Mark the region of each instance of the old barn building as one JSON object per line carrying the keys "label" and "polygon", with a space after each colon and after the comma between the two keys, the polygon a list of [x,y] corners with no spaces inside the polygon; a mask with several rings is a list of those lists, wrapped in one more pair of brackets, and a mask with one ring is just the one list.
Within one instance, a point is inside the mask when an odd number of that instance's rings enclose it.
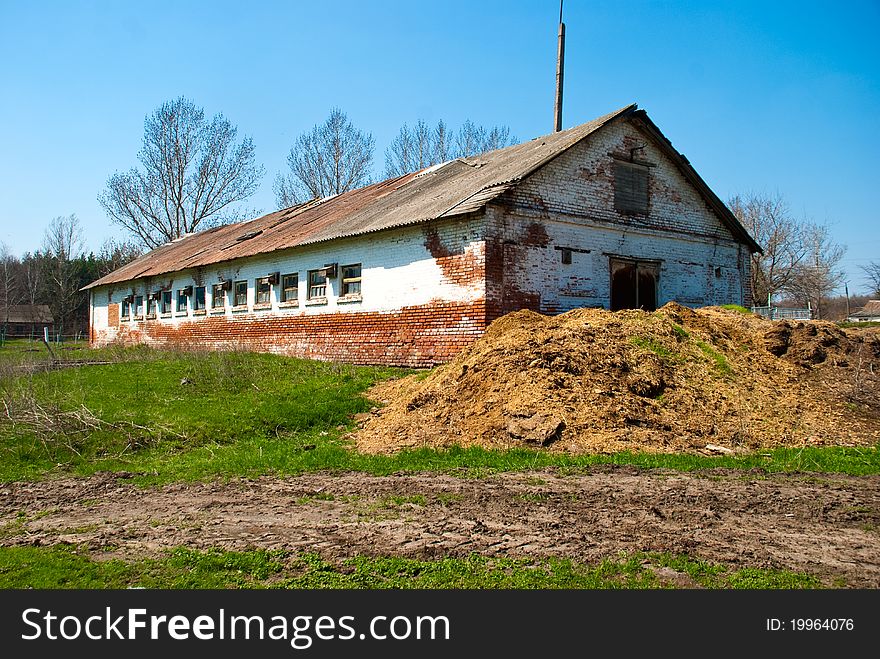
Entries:
{"label": "old barn building", "polygon": [[864,306],[852,313],[847,317],[847,321],[852,322],[880,322],[880,300],[868,300]]}
{"label": "old barn building", "polygon": [[354,362],[422,366],[447,361],[503,313],[524,308],[552,314],[587,306],[652,309],[670,300],[693,306],[729,303],[751,305],[749,255],[760,249],[732,214],[642,110],[630,105],[586,124],[472,158],[460,159],[332,197],[275,212],[248,222],[211,229],[170,242],[89,285],[91,340],[96,346],[116,341],[264,350],[306,357]]}
{"label": "old barn building", "polygon": [[54,331],[54,319],[50,307],[46,305],[10,305],[0,311],[0,329],[9,337],[42,337],[44,328],[48,329],[51,335]]}

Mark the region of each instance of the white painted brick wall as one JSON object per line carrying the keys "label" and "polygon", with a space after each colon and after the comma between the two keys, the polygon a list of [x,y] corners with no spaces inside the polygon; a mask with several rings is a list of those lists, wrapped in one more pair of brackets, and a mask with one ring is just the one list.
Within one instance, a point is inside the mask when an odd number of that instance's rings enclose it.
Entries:
{"label": "white painted brick wall", "polygon": [[[585,306],[610,306],[610,255],[661,261],[657,304],[673,300],[692,306],[733,303],[750,305],[747,247],[735,241],[730,231],[667,157],[630,123],[618,121],[552,161],[511,192],[509,197],[489,210],[487,223],[502,242],[519,246],[529,242],[529,227],[537,222],[544,227],[550,242],[546,246],[508,247],[504,252],[517,261],[504,264],[505,286],[540,294],[540,309],[545,312],[562,311]],[[630,148],[642,145],[637,158],[657,164],[650,169],[649,212],[646,217],[623,216],[614,209],[613,154],[628,153]],[[571,265],[562,265],[560,252],[555,247],[574,248]]]}
{"label": "white painted brick wall", "polygon": [[[190,285],[206,287],[207,315],[214,315],[211,297],[212,285],[227,279],[248,281],[248,310],[233,311],[231,305],[234,291],[230,291],[222,314],[232,318],[243,313],[269,316],[294,314],[309,315],[340,312],[379,311],[393,312],[404,307],[426,304],[435,301],[465,302],[483,299],[485,292],[484,281],[461,282],[448,279],[426,246],[425,224],[387,231],[275,252],[266,255],[241,259],[199,269],[189,269],[146,280],[95,288],[92,295],[91,320],[94,331],[106,333],[107,340],[112,340],[112,331],[108,326],[108,303],[119,303],[130,294],[141,295],[170,287],[173,293],[172,311],[169,316],[159,318],[160,322],[175,323],[188,322],[200,316],[193,314],[191,297],[186,313],[180,316],[176,311],[176,290]],[[459,219],[431,223],[444,247],[451,252],[472,255],[475,264],[481,267],[484,260],[483,225],[481,220]],[[299,303],[293,307],[280,303],[280,285],[271,287],[272,308],[255,310],[255,280],[274,272],[285,274],[299,273]],[[339,265],[338,278],[328,280],[326,304],[314,305],[307,301],[307,272],[333,262]],[[354,302],[339,301],[342,266],[362,263],[361,298]],[[137,328],[138,320],[125,322],[128,327]]]}
{"label": "white painted brick wall", "polygon": [[[616,225],[639,226],[727,240],[733,240],[730,232],[673,164],[649,139],[630,123],[621,120],[605,127],[582,143],[562,154],[517,187],[512,194],[517,206],[545,213],[568,214],[578,218],[609,222]],[[650,213],[647,218],[627,217],[614,210],[613,159],[610,154],[628,154],[632,147],[645,145],[636,152],[638,158],[658,165],[650,168]]]}

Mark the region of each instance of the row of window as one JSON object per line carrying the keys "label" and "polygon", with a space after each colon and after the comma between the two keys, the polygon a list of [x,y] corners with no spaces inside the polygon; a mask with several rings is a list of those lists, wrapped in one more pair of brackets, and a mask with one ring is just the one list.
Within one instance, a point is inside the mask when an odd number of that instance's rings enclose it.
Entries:
{"label": "row of window", "polygon": [[[193,311],[202,311],[206,309],[206,286],[189,286],[176,290],[176,300],[173,300],[173,291],[166,290],[147,296],[147,315],[156,315],[157,309],[163,314],[171,314],[173,301],[176,311],[186,313],[187,301],[191,297]],[[280,286],[279,303],[296,303],[299,298],[299,273],[284,274],[275,273],[255,280],[255,302],[256,306],[272,304],[272,286]],[[226,291],[231,291],[233,308],[247,307],[248,280],[234,281],[229,280],[212,285],[211,309],[224,309],[226,305]],[[335,277],[336,269],[335,265],[308,271],[307,300],[316,301],[326,298],[328,277]],[[341,267],[340,297],[356,298],[361,292],[361,263]],[[133,306],[135,318],[143,316],[144,308],[144,296],[138,295],[123,298],[121,312],[123,318],[130,317]]]}

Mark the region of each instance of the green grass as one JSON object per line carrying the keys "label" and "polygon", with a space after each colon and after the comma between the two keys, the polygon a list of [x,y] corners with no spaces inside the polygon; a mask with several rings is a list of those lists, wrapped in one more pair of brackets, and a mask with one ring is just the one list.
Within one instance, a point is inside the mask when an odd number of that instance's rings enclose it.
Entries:
{"label": "green grass", "polygon": [[337,589],[430,589],[434,588],[481,589],[640,589],[672,587],[657,576],[652,566],[673,569],[690,579],[690,587],[715,588],[780,589],[822,588],[821,582],[810,574],[748,568],[738,570],[676,554],[638,553],[608,559],[593,565],[562,559],[529,560],[475,555],[427,561],[392,557],[352,557],[335,566],[317,555],[260,550],[242,552],[202,551],[178,548],[159,558],[125,561],[117,559],[95,560],[74,546],[48,547],[0,547],[0,589],[23,588],[49,589],[68,588],[118,589],[133,587],[172,589],[251,588]]}
{"label": "green grass", "polygon": [[642,337],[631,337],[630,342],[638,347],[651,351],[663,360],[669,362],[679,362],[683,360],[681,355],[668,349],[660,343],[650,338]]}
{"label": "green grass", "polygon": [[453,492],[440,492],[435,495],[435,498],[441,505],[446,506],[453,503],[458,501],[462,498],[461,494]]}
{"label": "green grass", "polygon": [[204,466],[206,460],[216,460],[216,473],[247,474],[271,464],[285,464],[290,456],[310,450],[321,443],[331,461],[342,446],[323,438],[340,436],[337,428],[349,425],[351,415],[368,410],[372,403],[359,394],[377,381],[406,371],[378,368],[364,368],[251,353],[166,353],[133,349],[114,363],[21,375],[11,374],[0,379],[0,393],[11,412],[0,424],[0,481],[33,478],[52,470],[84,474],[103,469],[157,472],[160,468],[180,476]]}
{"label": "green grass", "polygon": [[45,366],[52,362],[53,358],[58,362],[105,361],[111,361],[123,359],[143,359],[156,354],[157,351],[142,347],[136,348],[124,348],[117,346],[95,349],[91,349],[87,341],[67,341],[60,343],[49,342],[53,353],[51,355],[42,340],[35,340],[15,338],[5,340],[0,348],[0,369],[17,366]]}
{"label": "green grass", "polygon": [[[706,456],[686,454],[622,453],[587,455],[575,455],[520,449],[505,451],[454,447],[445,450],[419,449],[388,456],[357,453],[336,440],[323,439],[324,443],[309,451],[298,451],[296,445],[283,440],[242,440],[230,445],[205,446],[175,453],[144,451],[125,460],[117,459],[71,465],[66,469],[81,476],[100,471],[128,471],[135,474],[132,482],[143,485],[222,478],[255,477],[266,474],[281,476],[320,471],[361,471],[377,475],[388,475],[400,472],[443,472],[471,478],[480,478],[501,472],[524,471],[556,467],[564,474],[580,473],[598,465],[612,465],[692,471],[718,468],[770,472],[825,472],[863,475],[880,473],[880,447],[824,447],[780,448],[760,453],[736,456]],[[2,473],[20,475],[26,471],[34,478],[43,475],[4,464]]]}
{"label": "green grass", "polygon": [[704,341],[700,340],[695,340],[696,344],[708,359],[714,362],[716,369],[718,370],[719,374],[725,377],[732,377],[734,373],[725,356],[717,351]]}
{"label": "green grass", "polygon": [[[142,348],[117,351],[119,360],[111,364],[0,378],[0,394],[12,410],[13,423],[0,411],[0,482],[34,480],[58,474],[89,475],[99,471],[130,472],[138,484],[295,474],[318,471],[362,471],[380,475],[398,472],[437,471],[478,478],[492,473],[556,467],[569,472],[606,464],[687,470],[720,468],[775,471],[822,471],[861,474],[880,473],[880,447],[817,447],[773,450],[749,455],[710,457],[686,454],[621,453],[610,455],[578,455],[523,449],[501,451],[477,448],[419,449],[388,456],[359,454],[342,437],[352,426],[351,415],[368,410],[373,404],[361,395],[373,382],[406,373],[395,369],[354,367],[261,354],[233,353],[168,353]],[[40,409],[45,414],[44,427],[33,427],[17,416]],[[84,407],[98,420],[90,424],[74,416]]]}
{"label": "green grass", "polygon": [[0,547],[0,588],[30,588],[43,589],[74,588],[111,588],[116,589],[132,587],[178,589],[240,588],[253,587],[266,581],[283,568],[279,552],[253,551],[249,552],[197,551],[181,548],[170,551],[164,558],[126,562],[118,559],[94,560],[74,547],[60,545],[47,548],[17,547]]}
{"label": "green grass", "polygon": [[750,314],[754,313],[750,310],[740,305],[732,304],[725,304],[720,307],[727,310],[735,311],[739,313],[746,314]]}
{"label": "green grass", "polygon": [[858,322],[854,322],[842,321],[837,323],[837,325],[843,328],[857,328],[880,327],[880,322],[874,321]]}
{"label": "green grass", "polygon": [[673,331],[678,335],[680,339],[689,339],[690,335],[682,326],[678,324],[673,322],[671,323]]}

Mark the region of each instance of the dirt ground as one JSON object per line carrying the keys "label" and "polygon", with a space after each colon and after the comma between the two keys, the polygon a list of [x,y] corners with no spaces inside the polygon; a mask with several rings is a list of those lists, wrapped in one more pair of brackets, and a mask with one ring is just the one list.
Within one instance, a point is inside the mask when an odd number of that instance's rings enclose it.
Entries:
{"label": "dirt ground", "polygon": [[[103,474],[89,478],[0,485],[0,545],[50,545],[58,543],[84,543],[96,557],[134,558],[155,555],[171,547],[246,549],[255,548],[313,551],[334,562],[355,555],[402,556],[425,559],[476,554],[518,557],[563,557],[591,563],[626,552],[645,551],[673,552],[739,567],[784,569],[812,573],[830,587],[880,588],[880,476],[857,477],[823,474],[773,474],[716,470],[692,473],[622,467],[599,467],[572,476],[553,470],[504,474],[477,479],[438,474],[402,474],[380,477],[359,473],[310,475],[200,484],[174,484],[146,490],[132,485],[123,475]],[[682,587],[693,585],[687,576],[666,569],[660,576]]]}

